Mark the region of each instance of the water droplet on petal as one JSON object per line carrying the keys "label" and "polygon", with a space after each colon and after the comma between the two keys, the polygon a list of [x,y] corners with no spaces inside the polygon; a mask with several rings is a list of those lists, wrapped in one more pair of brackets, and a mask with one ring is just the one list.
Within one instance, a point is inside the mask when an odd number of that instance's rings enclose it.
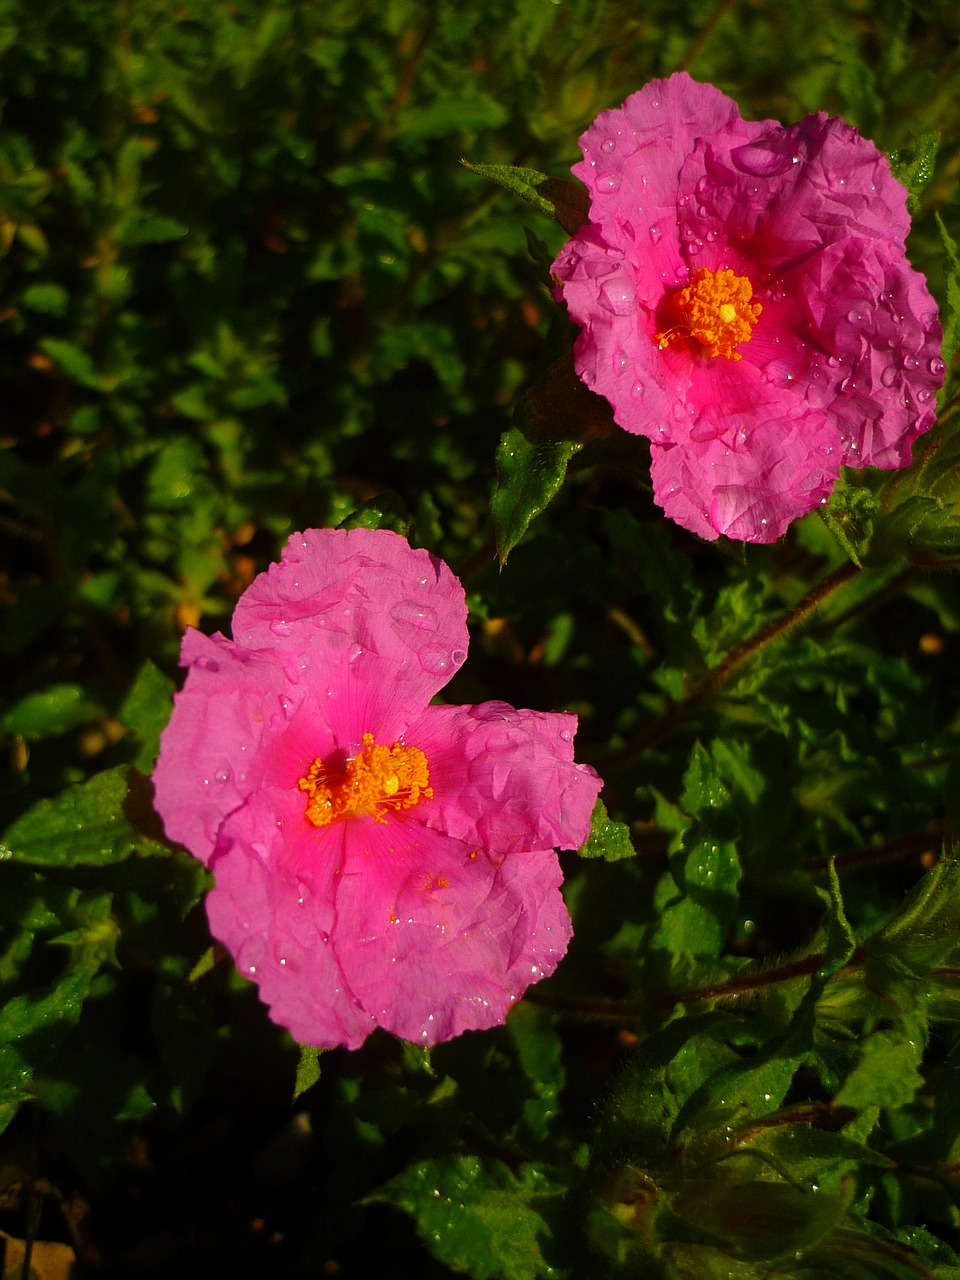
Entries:
{"label": "water droplet on petal", "polygon": [[765,365],[763,371],[768,380],[776,386],[789,386],[794,383],[796,376],[795,366],[792,361],[782,358],[777,358]]}
{"label": "water droplet on petal", "polygon": [[231,771],[229,767],[224,767],[215,772],[215,779],[222,784],[228,782],[231,777]]}
{"label": "water droplet on petal", "polygon": [[928,363],[928,367],[931,374],[938,377],[944,373],[946,366],[944,361],[938,357],[932,357]]}
{"label": "water droplet on petal", "polygon": [[347,657],[348,663],[353,664],[363,655],[364,649],[359,643],[355,642],[350,647],[347,653]]}
{"label": "water droplet on petal", "polygon": [[284,620],[279,620],[270,624],[269,628],[272,633],[278,636],[283,636],[289,633],[290,625],[288,621]]}
{"label": "water droplet on petal", "polygon": [[706,231],[706,238],[708,242],[712,243],[716,241],[718,234],[715,229],[712,228]]}
{"label": "water droplet on petal", "polygon": [[620,172],[616,170],[610,170],[606,172],[599,174],[596,179],[596,188],[599,193],[612,193],[618,190],[621,186],[622,176]]}
{"label": "water droplet on petal", "polygon": [[631,387],[631,396],[637,399],[641,399],[644,397],[646,389],[644,384],[638,381]]}
{"label": "water droplet on petal", "polygon": [[615,139],[609,138],[602,143],[601,148],[605,153],[612,153],[616,148],[616,143]]}
{"label": "water droplet on petal", "polygon": [[430,674],[439,675],[447,671],[450,665],[450,656],[448,650],[437,644],[429,644],[419,650],[418,657],[422,669]]}
{"label": "water droplet on petal", "polygon": [[892,386],[898,379],[898,373],[895,367],[891,365],[884,368],[880,375],[881,384],[886,387]]}
{"label": "water droplet on petal", "polygon": [[435,629],[437,620],[436,612],[430,607],[413,601],[401,601],[391,609],[391,618],[402,627],[431,631]]}
{"label": "water droplet on petal", "polygon": [[632,288],[621,276],[614,280],[604,282],[600,288],[600,304],[615,315],[626,315],[632,313],[635,309],[635,300]]}
{"label": "water droplet on petal", "polygon": [[792,156],[758,142],[746,144],[735,148],[730,152],[730,159],[741,171],[755,176],[770,177],[783,173],[792,167],[793,161]]}
{"label": "water droplet on petal", "polygon": [[919,369],[921,363],[919,359],[916,355],[909,354],[904,356],[902,361],[904,368],[911,370]]}
{"label": "water droplet on petal", "polygon": [[703,245],[701,241],[698,240],[691,243],[687,246],[688,252],[691,256],[699,254],[703,249]]}
{"label": "water droplet on petal", "polygon": [[932,396],[932,392],[927,389],[921,389],[916,396],[918,402],[925,404],[931,400]]}
{"label": "water droplet on petal", "polygon": [[662,237],[662,228],[657,224],[652,224],[649,229],[649,234],[652,241],[655,245],[659,243]]}
{"label": "water droplet on petal", "polygon": [[847,314],[847,320],[851,323],[857,324],[863,321],[863,314],[858,308],[852,308]]}
{"label": "water droplet on petal", "polygon": [[461,650],[454,650],[451,655],[451,659],[455,666],[460,666],[465,660],[467,655],[465,651]]}

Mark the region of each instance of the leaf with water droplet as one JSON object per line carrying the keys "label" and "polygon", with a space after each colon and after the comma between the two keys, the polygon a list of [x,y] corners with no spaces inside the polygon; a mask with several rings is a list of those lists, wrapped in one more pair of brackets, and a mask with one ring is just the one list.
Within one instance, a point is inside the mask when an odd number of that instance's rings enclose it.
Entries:
{"label": "leaf with water droplet", "polygon": [[913,215],[920,211],[920,197],[933,175],[936,155],[940,139],[938,131],[920,135],[911,146],[892,150],[888,157],[893,175],[908,191],[908,209]]}
{"label": "leaf with water droplet", "polygon": [[601,859],[612,862],[635,856],[636,852],[631,840],[628,824],[610,819],[602,799],[598,799],[591,818],[591,829],[586,841],[579,851],[581,857],[589,859]]}
{"label": "leaf with water droplet", "polygon": [[48,866],[101,865],[122,861],[135,852],[167,854],[169,850],[152,806],[152,789],[148,780],[129,766],[120,766],[95,775],[87,781],[68,788],[55,798],[38,802],[9,828],[3,838],[14,862]]}
{"label": "leaf with water droplet", "polygon": [[536,170],[519,166],[505,165],[473,164],[464,159],[460,162],[471,172],[492,182],[536,208],[559,223],[570,234],[575,233],[589,218],[590,198],[584,187],[567,179],[552,178]]}

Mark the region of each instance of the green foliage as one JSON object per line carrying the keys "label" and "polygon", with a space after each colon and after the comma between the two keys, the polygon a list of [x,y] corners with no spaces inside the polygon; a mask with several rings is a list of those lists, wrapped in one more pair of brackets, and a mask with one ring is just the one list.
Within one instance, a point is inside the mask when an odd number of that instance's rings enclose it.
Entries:
{"label": "green foliage", "polygon": [[542,1252],[541,1237],[550,1234],[546,1219],[562,1190],[542,1167],[525,1162],[515,1174],[499,1160],[463,1156],[437,1160],[426,1160],[409,1168],[370,1198],[401,1207],[414,1216],[420,1237],[429,1243],[432,1252],[455,1271],[486,1280],[551,1280],[563,1274],[547,1261]]}
{"label": "green foliage", "polygon": [[[0,313],[5,447],[0,456],[2,825],[0,1091],[6,1222],[12,1236],[70,1241],[83,1273],[402,1276],[526,1280],[597,1275],[672,1280],[945,1280],[960,1273],[960,877],[957,862],[960,677],[957,170],[955,12],[945,1],[766,5],[565,0],[311,5],[10,0],[0,18]],[[180,677],[176,659],[186,627],[227,632],[237,598],[295,528],[392,528],[447,560],[468,587],[472,653],[443,696],[578,713],[577,755],[606,780],[584,848],[562,856],[575,937],[555,976],[519,1001],[504,1026],[425,1050],[377,1033],[354,1055],[292,1045],[210,935],[202,904],[212,874],[163,836],[148,781]],[[552,295],[551,262],[588,207],[570,172],[579,136],[600,111],[681,66],[734,96],[750,120],[838,112],[884,149],[910,196],[910,259],[927,277],[945,328],[939,418],[903,471],[846,473],[827,507],[770,548],[699,543],[665,520],[650,498],[648,451],[575,376],[572,329]]]}

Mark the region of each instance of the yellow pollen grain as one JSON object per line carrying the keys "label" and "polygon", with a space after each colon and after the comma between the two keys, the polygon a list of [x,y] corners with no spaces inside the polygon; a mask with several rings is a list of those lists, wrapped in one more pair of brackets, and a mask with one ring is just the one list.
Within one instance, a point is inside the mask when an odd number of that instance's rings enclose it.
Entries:
{"label": "yellow pollen grain", "polygon": [[688,284],[669,299],[665,312],[672,323],[654,337],[660,350],[682,340],[695,342],[708,357],[722,356],[737,362],[743,356],[735,349],[751,339],[753,329],[762,311],[762,306],[752,301],[753,291],[751,281],[728,268],[715,271],[700,267],[693,275]]}
{"label": "yellow pollen grain", "polygon": [[426,756],[418,748],[395,743],[390,747],[376,744],[372,733],[362,735],[360,754],[342,765],[331,766],[317,758],[296,785],[308,796],[306,817],[314,826],[323,827],[344,818],[367,815],[382,823],[386,822],[388,812],[411,808],[422,799],[433,797]]}

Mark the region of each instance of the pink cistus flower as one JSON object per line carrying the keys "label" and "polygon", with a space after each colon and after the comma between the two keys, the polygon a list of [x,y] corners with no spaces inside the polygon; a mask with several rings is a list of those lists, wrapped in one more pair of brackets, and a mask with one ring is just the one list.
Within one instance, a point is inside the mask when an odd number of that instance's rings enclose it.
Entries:
{"label": "pink cistus flower", "polygon": [[782,535],[790,522],[828,500],[841,466],[895,468],[909,465],[913,441],[934,424],[934,396],[944,377],[937,308],[922,278],[905,259],[906,194],[877,148],[841,120],[818,113],[786,128],[774,121],[747,122],[722,92],[680,73],[648,84],[616,109],[604,111],[579,140],[585,158],[573,168],[591,195],[589,220],[562,249],[552,268],[571,316],[582,328],[573,354],[580,379],[610,402],[618,425],[651,440],[653,495],[670,517],[702,538],[770,542]]}
{"label": "pink cistus flower", "polygon": [[422,1045],[499,1023],[528,986],[552,972],[567,949],[572,927],[559,890],[562,878],[555,847],[575,848],[584,842],[601,782],[591,767],[573,763],[576,715],[517,710],[499,701],[472,706],[428,705],[466,658],[468,643],[464,589],[443,561],[388,531],[313,529],[291,536],[280,561],[256,578],[235,607],[232,638],[187,630],[180,660],[189,671],[162,741],[155,773],[156,805],[168,835],[210,866],[216,882],[206,901],[210,926],[270,1008],[271,1017],[303,1044],[357,1047],[377,1025]]}

